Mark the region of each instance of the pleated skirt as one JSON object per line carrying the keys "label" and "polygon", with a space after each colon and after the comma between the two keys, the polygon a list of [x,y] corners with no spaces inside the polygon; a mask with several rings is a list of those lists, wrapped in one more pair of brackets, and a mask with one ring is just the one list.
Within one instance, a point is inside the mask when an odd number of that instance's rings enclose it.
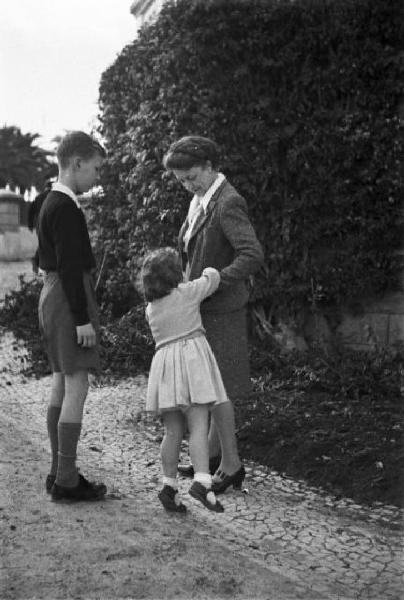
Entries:
{"label": "pleated skirt", "polygon": [[246,308],[226,313],[216,313],[202,312],[202,322],[206,332],[206,336],[216,359],[229,399],[233,401],[245,398],[251,391],[247,328],[247,317]]}
{"label": "pleated skirt", "polygon": [[146,410],[157,413],[176,409],[185,410],[194,404],[213,406],[229,401],[216,360],[205,336],[198,336],[175,341],[157,350],[153,358],[149,374],[146,404]]}
{"label": "pleated skirt", "polygon": [[89,317],[97,335],[97,343],[95,347],[89,348],[83,348],[77,344],[76,326],[65,295],[60,278],[57,272],[50,272],[44,275],[44,284],[40,295],[38,311],[40,329],[51,368],[53,372],[60,372],[68,375],[80,370],[99,371],[100,366],[99,349],[99,317],[92,276],[88,273],[83,273],[83,282],[86,295]]}

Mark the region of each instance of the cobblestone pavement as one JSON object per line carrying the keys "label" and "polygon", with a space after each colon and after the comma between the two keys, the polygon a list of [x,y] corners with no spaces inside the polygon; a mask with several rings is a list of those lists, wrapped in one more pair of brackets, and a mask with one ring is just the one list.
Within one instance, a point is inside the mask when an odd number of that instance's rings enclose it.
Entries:
{"label": "cobblestone pavement", "polygon": [[[228,491],[221,499],[226,511],[220,515],[206,511],[186,495],[190,480],[180,480],[180,488],[190,509],[188,519],[193,519],[206,530],[206,535],[232,543],[232,548],[259,561],[276,573],[282,574],[295,581],[296,599],[309,582],[314,599],[398,600],[404,598],[402,577],[403,553],[402,534],[403,512],[394,507],[381,505],[370,508],[361,507],[349,500],[338,501],[320,491],[275,473],[251,461],[246,463],[247,478],[243,492]],[[146,381],[144,377],[138,377],[107,386],[93,385],[88,398],[79,455],[85,471],[107,483],[111,498],[132,498],[142,494],[154,510],[161,510],[155,493],[160,486],[159,451],[161,429],[156,421],[145,418],[142,412]],[[0,409],[12,422],[28,422],[27,431],[45,452],[48,448],[44,419],[49,378],[27,379],[20,372],[26,360],[24,346],[15,341],[10,334],[3,334],[0,343]]]}

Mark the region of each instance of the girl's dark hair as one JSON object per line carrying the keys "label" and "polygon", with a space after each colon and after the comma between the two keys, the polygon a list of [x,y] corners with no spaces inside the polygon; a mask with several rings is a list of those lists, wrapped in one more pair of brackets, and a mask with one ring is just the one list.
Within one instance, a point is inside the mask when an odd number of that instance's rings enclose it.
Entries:
{"label": "girl's dark hair", "polygon": [[218,167],[219,157],[219,148],[215,142],[208,138],[200,136],[185,136],[172,144],[163,159],[163,166],[168,170],[178,169],[181,170],[186,170],[196,166],[204,166],[209,160],[214,170]]}
{"label": "girl's dark hair", "polygon": [[99,142],[89,135],[81,131],[72,131],[63,138],[60,143],[57,150],[57,157],[60,167],[64,168],[68,166],[70,161],[75,155],[85,160],[89,160],[98,153],[102,158],[106,158],[106,152]]}
{"label": "girl's dark hair", "polygon": [[180,258],[177,251],[172,248],[167,247],[151,251],[144,259],[141,271],[141,285],[145,299],[149,302],[163,297],[169,294],[183,279],[183,273]]}

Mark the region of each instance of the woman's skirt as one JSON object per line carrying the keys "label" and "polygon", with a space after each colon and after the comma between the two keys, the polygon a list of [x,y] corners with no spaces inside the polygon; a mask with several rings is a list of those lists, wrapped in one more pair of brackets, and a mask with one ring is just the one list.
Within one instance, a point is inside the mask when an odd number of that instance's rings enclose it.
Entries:
{"label": "woman's skirt", "polygon": [[146,404],[146,410],[158,413],[168,410],[178,409],[185,410],[193,404],[215,406],[228,400],[217,363],[205,336],[200,336],[182,339],[168,344],[157,350],[153,358],[149,374]]}
{"label": "woman's skirt", "polygon": [[242,399],[250,393],[251,389],[247,329],[247,321],[246,308],[227,313],[216,313],[202,312],[202,322],[206,332],[206,336],[217,361],[228,396],[233,401]]}
{"label": "woman's skirt", "polygon": [[99,317],[92,276],[89,272],[83,274],[84,287],[87,301],[87,308],[90,320],[96,332],[97,338],[97,345],[91,348],[83,348],[77,344],[76,326],[63,289],[60,277],[57,272],[50,272],[44,275],[44,285],[40,295],[38,311],[40,329],[52,371],[67,374],[72,374],[79,370],[91,370],[98,371],[100,366],[99,355]]}

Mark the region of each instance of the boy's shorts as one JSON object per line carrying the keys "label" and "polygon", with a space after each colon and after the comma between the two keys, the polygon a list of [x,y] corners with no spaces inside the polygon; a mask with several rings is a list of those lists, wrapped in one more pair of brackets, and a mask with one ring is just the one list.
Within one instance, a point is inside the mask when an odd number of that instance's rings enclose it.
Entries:
{"label": "boy's shorts", "polygon": [[89,348],[83,348],[78,345],[77,340],[76,326],[61,284],[61,280],[57,272],[49,272],[44,275],[44,285],[40,295],[38,311],[40,329],[52,371],[70,375],[80,370],[87,370],[98,371],[100,367],[99,350],[99,323],[98,310],[92,276],[89,272],[82,274],[87,301],[87,308],[90,320],[96,332],[97,340],[96,346]]}

